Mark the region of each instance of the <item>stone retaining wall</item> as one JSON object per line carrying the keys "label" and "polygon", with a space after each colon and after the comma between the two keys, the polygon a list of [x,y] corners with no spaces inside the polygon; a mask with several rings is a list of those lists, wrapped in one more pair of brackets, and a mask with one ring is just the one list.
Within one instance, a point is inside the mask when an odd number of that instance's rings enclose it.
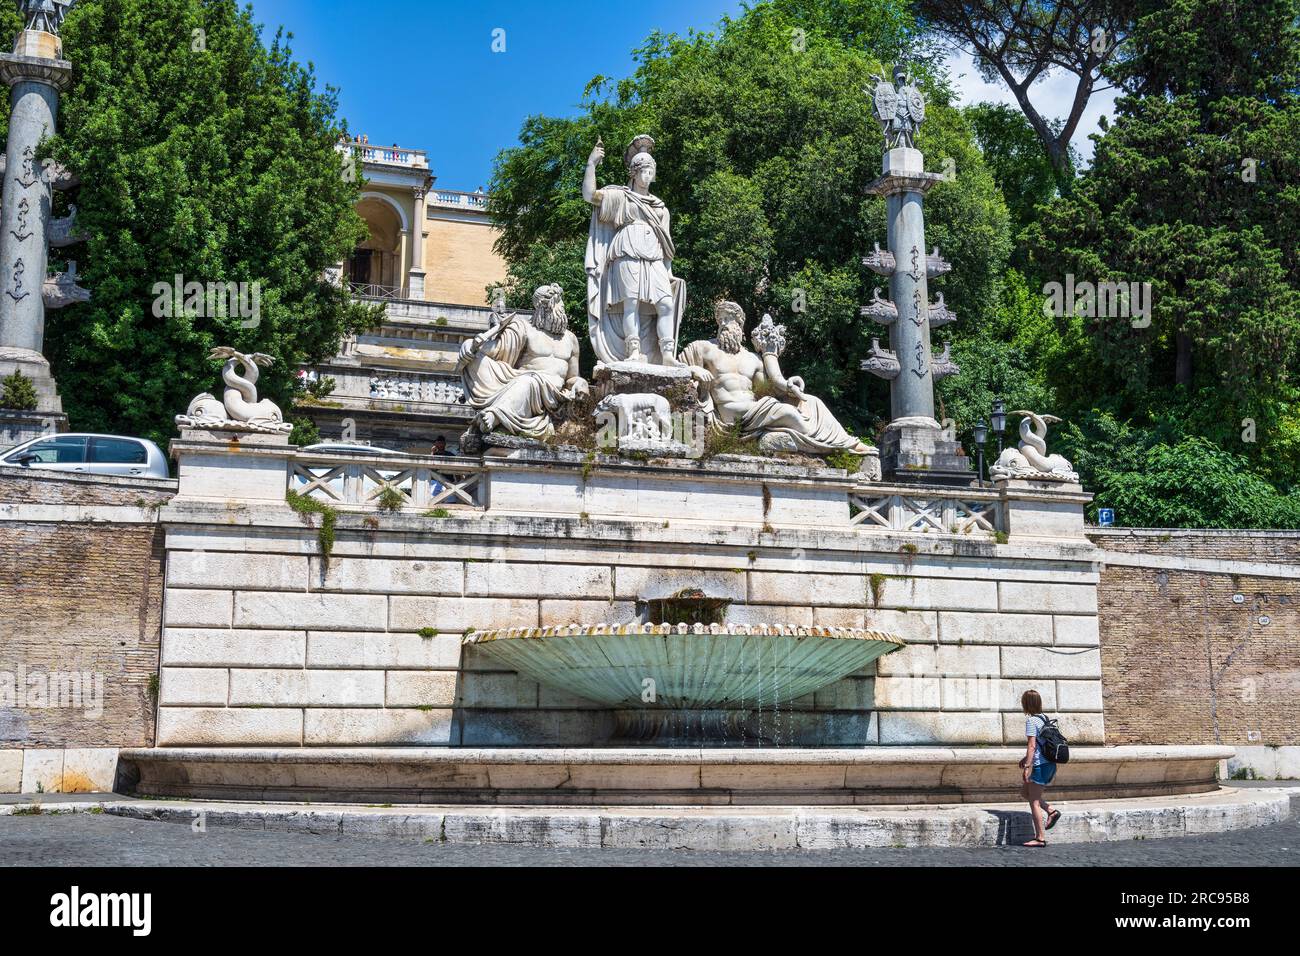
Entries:
{"label": "stone retaining wall", "polygon": [[1102,656],[1108,742],[1122,744],[1228,744],[1244,752],[1260,748],[1293,748],[1300,744],[1300,532],[1113,530],[1089,534],[1108,554],[1100,589]]}
{"label": "stone retaining wall", "polygon": [[0,792],[43,789],[49,792],[104,789],[112,787],[118,747],[152,746],[163,591],[163,534],[157,518],[158,508],[176,492],[175,482],[100,478],[3,467],[0,471],[0,684]]}
{"label": "stone retaining wall", "polygon": [[329,568],[320,558],[316,532],[285,508],[267,504],[231,514],[217,503],[188,503],[167,508],[167,582],[158,745],[350,745],[577,746],[605,743],[613,728],[612,713],[506,670],[480,649],[460,645],[466,629],[628,620],[638,601],[669,596],[688,586],[731,601],[728,621],[865,626],[896,632],[911,645],[858,674],[791,704],[774,724],[787,745],[1016,744],[1024,739],[1019,693],[1035,686],[1077,742],[1103,741],[1094,551],[1084,540],[1071,547],[1019,546],[925,535],[732,527],[567,518],[369,516],[341,514]]}

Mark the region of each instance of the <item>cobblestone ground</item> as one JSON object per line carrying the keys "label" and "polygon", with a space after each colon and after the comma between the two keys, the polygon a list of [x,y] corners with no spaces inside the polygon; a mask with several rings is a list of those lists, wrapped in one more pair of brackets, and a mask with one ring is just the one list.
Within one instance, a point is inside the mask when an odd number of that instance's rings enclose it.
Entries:
{"label": "cobblestone ground", "polygon": [[421,841],[210,828],[200,835],[184,824],[133,820],[109,815],[66,814],[0,817],[0,866],[176,865],[181,866],[691,866],[1086,866],[1109,867],[1152,866],[1300,866],[1300,822],[1199,837],[1097,844],[1060,844],[1037,850],[1009,847],[958,849],[884,849],[839,851],[708,852],[652,850],[576,850],[430,844]]}

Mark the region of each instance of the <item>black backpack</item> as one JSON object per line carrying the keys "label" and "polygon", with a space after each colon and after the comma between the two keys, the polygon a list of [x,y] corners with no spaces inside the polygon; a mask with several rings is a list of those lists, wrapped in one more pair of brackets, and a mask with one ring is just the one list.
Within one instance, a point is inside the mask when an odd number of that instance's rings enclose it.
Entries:
{"label": "black backpack", "polygon": [[1049,718],[1043,713],[1036,716],[1042,720],[1043,725],[1037,736],[1038,746],[1044,759],[1057,764],[1064,764],[1069,762],[1070,756],[1068,742],[1056,725],[1056,720]]}

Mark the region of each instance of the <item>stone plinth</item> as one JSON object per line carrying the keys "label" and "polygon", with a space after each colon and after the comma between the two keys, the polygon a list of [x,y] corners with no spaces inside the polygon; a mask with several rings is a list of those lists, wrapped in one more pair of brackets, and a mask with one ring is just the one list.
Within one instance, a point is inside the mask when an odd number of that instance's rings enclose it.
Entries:
{"label": "stone plinth", "polygon": [[297,452],[296,446],[289,446],[288,435],[193,428],[183,428],[180,437],[170,443],[170,455],[178,461],[177,473],[181,497],[225,501],[284,502],[288,485],[287,463]]}
{"label": "stone plinth", "polygon": [[694,457],[701,453],[707,424],[702,413],[695,384],[688,369],[681,366],[670,367],[631,362],[597,363],[593,375],[594,394],[598,401],[594,412],[602,446],[616,451],[652,454],[664,457]]}
{"label": "stone plinth", "polygon": [[1084,508],[1094,498],[1077,484],[1019,479],[1003,479],[994,483],[1007,503],[1006,517],[1008,533],[1021,537],[1035,537],[1053,539],[1077,539],[1085,537]]}
{"label": "stone plinth", "polygon": [[[251,747],[123,751],[120,758],[138,778],[135,793],[150,796],[377,803],[386,802],[582,805],[842,805],[963,803],[1017,800],[1020,780],[1016,765],[1024,747],[973,749],[910,747],[767,751],[727,750],[574,749],[276,748]],[[1217,762],[1232,755],[1231,747],[1076,747],[1052,790],[1054,801],[1203,793],[1217,789]]]}
{"label": "stone plinth", "polygon": [[882,473],[897,482],[964,486],[970,486],[973,480],[970,463],[959,442],[944,438],[940,425],[933,418],[915,417],[894,420],[887,427],[881,440],[880,455]]}

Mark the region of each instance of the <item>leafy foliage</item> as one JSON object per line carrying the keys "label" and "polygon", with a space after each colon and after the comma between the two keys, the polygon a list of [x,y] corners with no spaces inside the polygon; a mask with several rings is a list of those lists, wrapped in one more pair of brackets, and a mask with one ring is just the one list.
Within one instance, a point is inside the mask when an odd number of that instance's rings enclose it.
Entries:
{"label": "leafy foliage", "polygon": [[[197,392],[210,390],[219,381],[206,356],[215,344],[268,353],[277,361],[260,379],[261,392],[288,407],[295,364],[332,354],[342,333],[371,324],[370,310],[354,305],[322,278],[326,268],[342,260],[365,228],[353,210],[360,184],[343,181],[334,91],[317,92],[312,71],[297,64],[283,35],[264,45],[247,9],[241,11],[233,0],[86,0],[72,8],[64,27],[65,47],[75,66],[73,86],[63,97],[60,134],[48,149],[83,177],[74,197],[86,247],[68,253],[77,259],[93,300],[61,310],[48,321],[47,349],[70,416],[79,429],[134,433],[163,442],[174,430],[170,420]],[[261,283],[260,320],[249,329],[238,315],[154,316],[155,284],[174,283],[179,274],[185,281]]]}
{"label": "leafy foliage", "polygon": [[[1089,344],[1089,372],[1062,379],[1066,409],[1098,407],[1139,428],[1164,435],[1181,455],[1201,446],[1187,436],[1202,436],[1228,454],[1209,463],[1251,468],[1286,489],[1300,483],[1300,457],[1297,453],[1296,372],[1300,365],[1300,210],[1300,78],[1300,5],[1293,0],[1240,4],[1210,0],[1138,3],[1131,53],[1116,67],[1115,78],[1131,92],[1117,102],[1118,119],[1097,142],[1095,160],[1070,193],[1044,207],[1041,223],[1030,230],[1031,256],[1044,279],[1151,282],[1153,304],[1150,328],[1122,319],[1088,319],[1082,325]],[[1147,468],[1177,463],[1148,444]]]}
{"label": "leafy foliage", "polygon": [[1089,488],[1096,496],[1092,507],[1114,507],[1118,524],[1140,527],[1300,528],[1300,493],[1282,494],[1264,479],[1252,473],[1244,460],[1197,436],[1170,437],[1162,440],[1158,431],[1138,431],[1106,414],[1094,412],[1081,425],[1070,425],[1061,433],[1061,443],[1074,457],[1075,465],[1090,475]]}

